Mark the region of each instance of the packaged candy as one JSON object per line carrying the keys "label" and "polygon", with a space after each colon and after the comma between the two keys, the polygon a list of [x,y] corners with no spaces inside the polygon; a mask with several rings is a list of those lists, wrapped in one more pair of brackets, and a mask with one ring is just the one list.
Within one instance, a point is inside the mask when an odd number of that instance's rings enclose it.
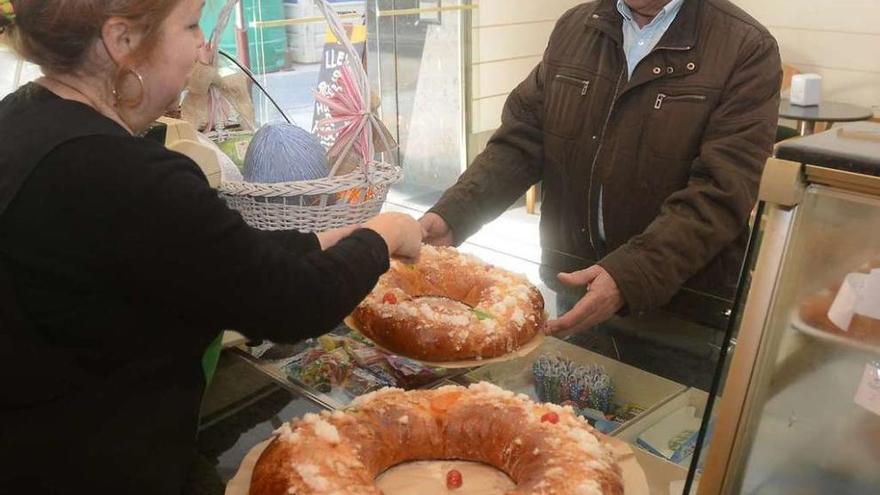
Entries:
{"label": "packaged candy", "polygon": [[361,368],[355,368],[352,372],[348,381],[344,384],[345,392],[351,396],[354,397],[388,386],[393,386],[393,384],[383,381],[377,376]]}
{"label": "packaged candy", "polygon": [[389,354],[369,344],[355,333],[336,334],[330,333],[315,339],[309,339],[302,344],[302,351],[293,357],[284,370],[290,378],[322,393],[331,393],[334,389],[338,389],[348,395],[355,396],[387,386],[409,389],[426,386],[440,378],[439,373],[415,361],[402,357]]}
{"label": "packaged candy", "polygon": [[607,413],[611,410],[614,387],[610,377],[602,366],[597,364],[578,365],[567,359],[558,356],[548,355],[542,355],[533,364],[533,370],[538,398],[543,401],[559,404],[569,401],[576,405],[576,409],[591,408]]}

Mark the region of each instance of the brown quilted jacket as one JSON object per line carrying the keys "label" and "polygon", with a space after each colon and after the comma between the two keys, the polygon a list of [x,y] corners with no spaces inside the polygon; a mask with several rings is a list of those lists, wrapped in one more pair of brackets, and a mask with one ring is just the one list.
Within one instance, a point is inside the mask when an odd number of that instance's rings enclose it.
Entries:
{"label": "brown quilted jacket", "polygon": [[[432,210],[446,220],[459,243],[505,210],[538,180],[544,183],[540,229],[545,262],[553,264],[554,253],[564,253],[597,262],[615,279],[631,312],[663,306],[684,285],[728,298],[734,293],[748,236],[748,217],[754,205],[761,171],[774,143],[782,70],[776,41],[759,23],[726,0],[686,0],[677,17],[653,51],[642,60],[628,80],[622,44],[622,19],[613,0],[601,0],[574,7],[558,21],[541,62],[510,95],[503,110],[502,124],[485,149]],[[598,218],[600,196],[605,238],[600,237]]]}

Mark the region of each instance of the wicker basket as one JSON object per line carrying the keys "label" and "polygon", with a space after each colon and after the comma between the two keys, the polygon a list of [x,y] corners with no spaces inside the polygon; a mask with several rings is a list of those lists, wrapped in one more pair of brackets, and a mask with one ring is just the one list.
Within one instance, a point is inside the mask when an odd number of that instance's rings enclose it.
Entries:
{"label": "wicker basket", "polygon": [[[379,212],[391,186],[402,178],[402,171],[392,150],[396,145],[379,118],[371,111],[362,111],[348,124],[354,127],[354,133],[361,138],[360,149],[362,156],[375,157],[373,142],[374,134],[393,163],[362,160],[362,165],[353,172],[314,180],[280,183],[257,183],[224,181],[219,188],[220,194],[231,207],[239,211],[248,224],[261,230],[296,230],[304,232],[315,232],[362,223]],[[354,82],[354,98],[366,109],[372,108],[366,72],[352,45],[342,24],[332,7],[328,6],[325,0],[315,0],[316,5],[324,14],[332,31],[345,47],[348,54],[348,62]],[[359,152],[353,140],[343,144],[343,153],[335,150],[340,161],[348,158],[350,154]],[[338,170],[338,162],[332,169]]]}
{"label": "wicker basket", "polygon": [[240,182],[224,182],[221,187],[221,195],[231,207],[239,211],[249,225],[262,230],[298,230],[304,232],[320,232],[335,228],[362,223],[380,212],[390,186],[402,178],[401,167],[381,162],[373,162],[366,175],[360,170],[343,176],[314,180],[271,184]]}

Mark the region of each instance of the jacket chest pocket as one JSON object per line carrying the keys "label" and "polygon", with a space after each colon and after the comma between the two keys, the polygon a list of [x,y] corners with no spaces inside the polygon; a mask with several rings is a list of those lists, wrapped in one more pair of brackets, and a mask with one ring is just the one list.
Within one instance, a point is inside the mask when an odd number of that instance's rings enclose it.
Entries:
{"label": "jacket chest pocket", "polygon": [[705,126],[717,99],[717,91],[703,88],[662,88],[647,94],[647,127],[644,139],[649,155],[685,160],[691,160],[698,156]]}
{"label": "jacket chest pocket", "polygon": [[596,75],[564,71],[553,74],[546,88],[544,116],[544,131],[551,134],[567,139],[572,139],[580,135],[591,122],[590,111],[594,106],[595,95],[602,89],[597,87],[598,81]]}

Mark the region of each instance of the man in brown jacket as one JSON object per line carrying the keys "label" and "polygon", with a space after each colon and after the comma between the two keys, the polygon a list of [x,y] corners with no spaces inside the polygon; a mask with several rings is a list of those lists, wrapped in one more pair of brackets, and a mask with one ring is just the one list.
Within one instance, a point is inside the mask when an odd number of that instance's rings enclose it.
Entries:
{"label": "man in brown jacket", "polygon": [[[575,7],[559,19],[540,64],[509,96],[502,115],[502,124],[487,146],[458,181],[421,220],[428,242],[441,245],[461,243],[486,223],[501,214],[533,184],[542,180],[543,195],[540,231],[545,263],[551,263],[555,252],[592,260],[593,266],[558,276],[562,282],[590,288],[568,313],[548,323],[549,331],[573,332],[602,323],[624,307],[635,314],[665,305],[683,285],[731,298],[736,286],[748,235],[748,218],[755,202],[760,175],[774,144],[782,71],[776,42],[763,26],[726,0],[599,0]],[[663,16],[667,23],[653,41],[649,36]],[[639,55],[643,42],[656,43]]]}

